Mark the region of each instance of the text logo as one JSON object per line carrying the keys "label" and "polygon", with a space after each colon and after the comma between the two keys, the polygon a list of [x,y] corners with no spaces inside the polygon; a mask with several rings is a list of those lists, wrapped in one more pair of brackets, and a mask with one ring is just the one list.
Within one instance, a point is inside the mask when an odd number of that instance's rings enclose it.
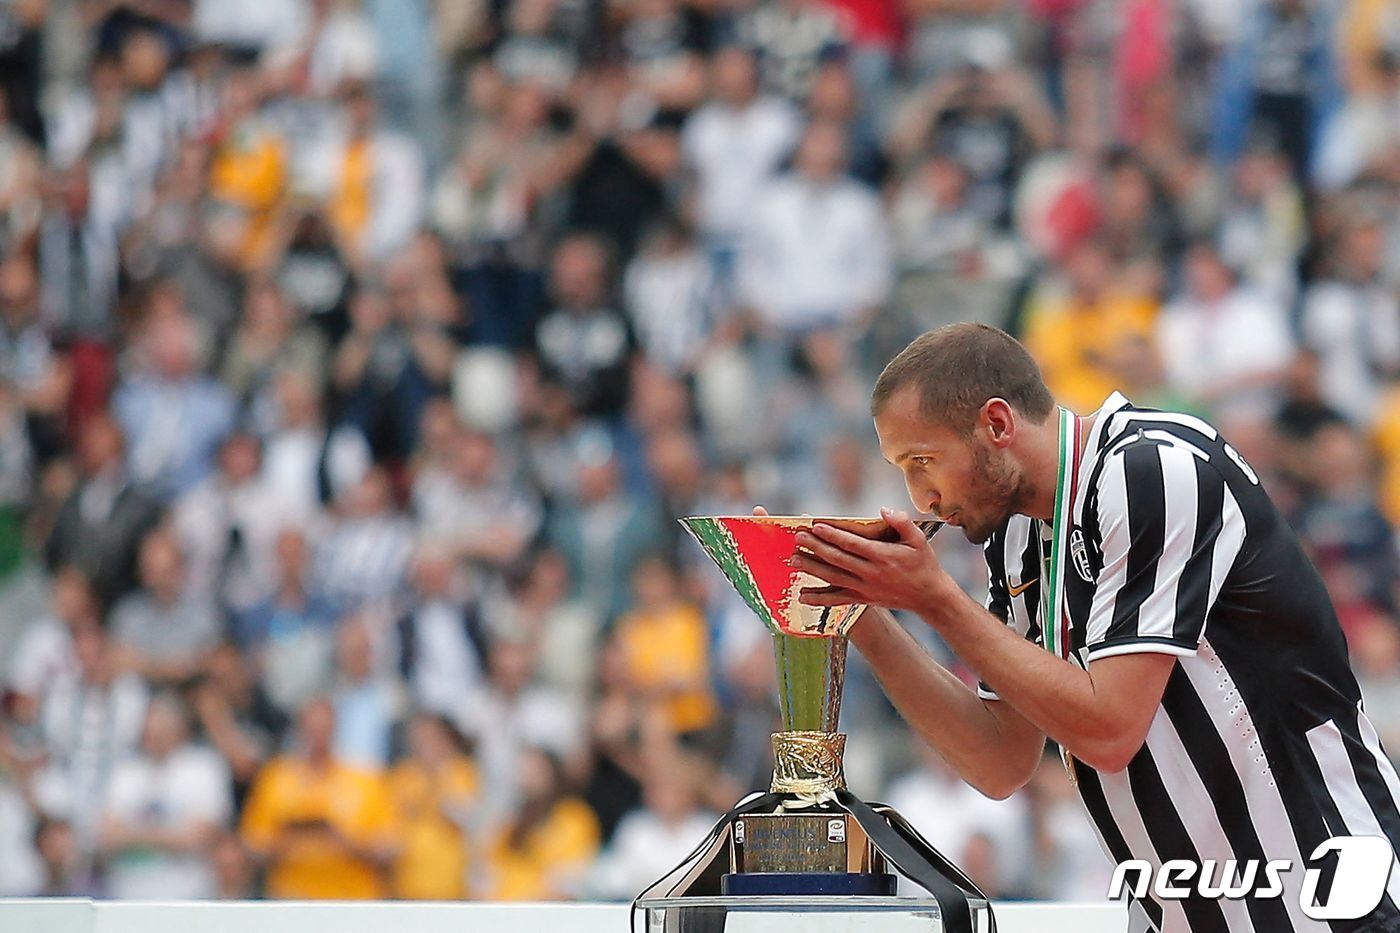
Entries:
{"label": "text logo", "polygon": [[[1374,911],[1384,896],[1395,858],[1388,838],[1377,836],[1336,836],[1321,843],[1311,854],[1304,869],[1298,905],[1307,917],[1318,920],[1355,920]],[[1156,871],[1150,862],[1133,859],[1116,865],[1107,895],[1112,899],[1153,897],[1158,900],[1180,900],[1194,896],[1213,899],[1235,900],[1246,897],[1261,899],[1279,898],[1285,891],[1283,875],[1296,869],[1291,860],[1203,860],[1199,863],[1183,859],[1168,860]],[[1320,898],[1319,891],[1324,871],[1316,863],[1336,859],[1330,886]]]}

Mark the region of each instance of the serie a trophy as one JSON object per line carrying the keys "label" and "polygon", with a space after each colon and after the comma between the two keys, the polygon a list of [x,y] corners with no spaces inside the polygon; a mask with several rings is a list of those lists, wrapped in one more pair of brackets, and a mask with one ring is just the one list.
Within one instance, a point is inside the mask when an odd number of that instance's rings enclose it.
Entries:
{"label": "serie a trophy", "polygon": [[[705,516],[680,520],[772,633],[777,668],[782,731],[772,734],[775,767],[769,792],[752,794],[719,820],[688,858],[639,895],[635,905],[646,910],[648,933],[720,933],[735,916],[782,912],[790,922],[796,914],[865,910],[916,917],[914,929],[947,933],[996,933],[990,907],[978,887],[889,806],[865,803],[847,789],[842,767],[846,736],[838,731],[848,645],[846,632],[866,606],[812,607],[799,602],[800,590],[823,582],[790,567],[798,532],[822,520],[871,537],[888,530],[882,519],[821,519],[805,516]],[[897,871],[928,892],[925,897],[896,897]],[[936,522],[923,529],[931,535]]]}

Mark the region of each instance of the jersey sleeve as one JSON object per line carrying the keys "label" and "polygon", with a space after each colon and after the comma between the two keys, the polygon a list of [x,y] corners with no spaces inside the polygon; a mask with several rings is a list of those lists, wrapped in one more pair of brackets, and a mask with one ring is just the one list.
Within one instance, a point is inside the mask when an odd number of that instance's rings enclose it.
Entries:
{"label": "jersey sleeve", "polygon": [[1186,443],[1140,437],[1108,456],[1097,487],[1097,512],[1102,564],[1086,630],[1088,660],[1130,653],[1162,653],[1180,656],[1194,656],[1204,635],[1207,618],[1243,544],[1245,529],[1242,512],[1224,479],[1206,452]]}

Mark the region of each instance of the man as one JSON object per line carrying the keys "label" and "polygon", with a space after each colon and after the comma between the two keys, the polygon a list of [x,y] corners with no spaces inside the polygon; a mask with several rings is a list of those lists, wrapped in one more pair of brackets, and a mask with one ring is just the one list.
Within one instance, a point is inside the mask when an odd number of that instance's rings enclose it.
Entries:
{"label": "man", "polygon": [[269,762],[256,777],[244,808],[241,829],[244,842],[266,870],[266,895],[275,898],[328,899],[375,899],[386,895],[386,873],[400,846],[391,799],[381,771],[358,769],[335,756],[336,713],[330,700],[317,697],[298,711],[295,750]]}
{"label": "man", "polygon": [[[830,584],[806,589],[801,599],[813,605],[868,603],[885,608],[868,613],[849,632],[898,709],[963,778],[991,797],[1006,797],[1032,778],[1046,735],[1060,745],[1105,849],[1114,862],[1142,858],[1157,868],[1169,860],[1291,860],[1282,896],[1209,899],[1194,893],[1180,901],[1151,894],[1131,904],[1132,931],[1400,931],[1400,876],[1363,921],[1328,924],[1307,918],[1300,905],[1303,860],[1329,837],[1350,834],[1400,838],[1397,777],[1364,713],[1343,638],[1321,580],[1245,461],[1209,424],[1187,415],[1138,410],[1116,392],[1089,418],[1057,409],[1031,356],[1010,336],[985,326],[960,324],[926,333],[889,363],[877,384],[871,404],[883,455],[903,471],[913,504],[986,543],[991,593],[985,610],[957,588],[907,513],[881,511],[896,537],[873,541],[824,523],[799,536],[794,565]],[[885,609],[917,612],[983,680],[976,692],[929,659]]]}
{"label": "man", "polygon": [[227,765],[216,750],[191,742],[189,714],[184,702],[175,694],[158,694],[148,703],[139,751],[116,763],[105,795],[98,846],[106,861],[106,878],[111,896],[118,898],[200,899],[212,896],[215,890],[213,843],[232,813],[231,780]]}
{"label": "man", "polygon": [[135,482],[125,465],[125,439],[116,421],[104,412],[89,419],[79,430],[76,455],[80,481],[60,508],[44,552],[51,571],[67,566],[75,567],[91,580],[96,594],[103,603],[110,604],[130,590],[136,583],[137,554],[142,537],[159,521],[160,509],[149,489]]}

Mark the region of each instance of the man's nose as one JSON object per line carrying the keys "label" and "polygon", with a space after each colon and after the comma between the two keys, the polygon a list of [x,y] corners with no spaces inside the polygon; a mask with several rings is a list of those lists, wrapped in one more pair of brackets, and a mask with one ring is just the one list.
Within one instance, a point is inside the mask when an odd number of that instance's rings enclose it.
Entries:
{"label": "man's nose", "polygon": [[907,488],[912,504],[917,511],[925,514],[936,513],[937,507],[941,500],[935,491],[922,488],[913,483],[908,483]]}

